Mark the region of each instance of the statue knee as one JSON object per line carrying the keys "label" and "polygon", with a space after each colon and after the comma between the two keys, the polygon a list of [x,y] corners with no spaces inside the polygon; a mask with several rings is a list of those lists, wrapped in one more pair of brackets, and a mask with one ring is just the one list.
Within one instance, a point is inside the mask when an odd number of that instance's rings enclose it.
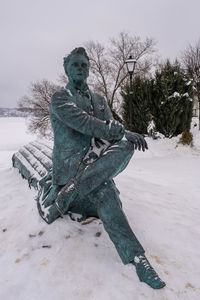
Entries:
{"label": "statue knee", "polygon": [[117,203],[120,207],[122,207],[121,200],[120,202],[119,196],[119,192],[113,180],[107,180],[98,187],[94,192],[89,195],[90,201],[94,203],[95,205],[100,206],[104,203],[107,205],[111,205],[111,206]]}

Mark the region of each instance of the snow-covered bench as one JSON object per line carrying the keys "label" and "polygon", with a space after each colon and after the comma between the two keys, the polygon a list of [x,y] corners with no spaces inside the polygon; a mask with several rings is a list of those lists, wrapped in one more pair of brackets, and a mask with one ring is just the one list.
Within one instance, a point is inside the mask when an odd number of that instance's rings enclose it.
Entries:
{"label": "snow-covered bench", "polygon": [[30,187],[32,186],[35,188],[39,188],[38,182],[40,181],[42,177],[44,177],[51,168],[52,166],[52,146],[50,143],[48,144],[41,141],[34,141],[24,146],[16,153],[12,156],[13,167],[18,168],[18,169],[21,174],[23,178],[27,179]]}

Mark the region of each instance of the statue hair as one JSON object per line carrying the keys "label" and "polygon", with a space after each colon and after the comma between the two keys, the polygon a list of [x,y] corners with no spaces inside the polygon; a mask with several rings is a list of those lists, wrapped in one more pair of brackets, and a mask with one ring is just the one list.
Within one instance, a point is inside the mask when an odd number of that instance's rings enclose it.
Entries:
{"label": "statue hair", "polygon": [[84,48],[82,47],[78,47],[80,48],[75,48],[68,56],[64,57],[64,61],[63,65],[65,69],[66,69],[69,62],[72,56],[77,55],[83,55],[88,61],[89,63],[89,58]]}

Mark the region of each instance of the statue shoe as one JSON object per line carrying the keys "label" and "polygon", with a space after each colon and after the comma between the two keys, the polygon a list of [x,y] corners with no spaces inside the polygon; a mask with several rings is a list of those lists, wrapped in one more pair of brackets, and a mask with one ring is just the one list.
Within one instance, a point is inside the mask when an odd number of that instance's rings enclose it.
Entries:
{"label": "statue shoe", "polygon": [[38,200],[37,205],[38,211],[43,220],[47,223],[50,224],[54,221],[59,217],[63,217],[62,216],[58,210],[55,204],[55,203],[46,207],[39,201]]}
{"label": "statue shoe", "polygon": [[58,217],[62,217],[63,215],[67,213],[69,206],[71,203],[78,195],[77,189],[76,189],[74,180],[70,180],[60,191],[54,203],[53,204],[46,207],[43,205],[38,201],[38,210],[40,214],[44,221],[50,224],[55,221]]}
{"label": "statue shoe", "polygon": [[71,179],[61,190],[59,193],[55,202],[57,209],[60,213],[62,215],[66,214],[68,210],[70,204],[77,198],[78,194],[78,193],[75,183],[76,185],[76,181],[73,179]]}
{"label": "statue shoe", "polygon": [[162,288],[167,284],[160,279],[158,275],[150,264],[145,255],[138,255],[140,256],[135,256],[134,261],[132,262],[135,266],[136,268],[136,272],[141,282],[144,282],[154,289],[158,289]]}

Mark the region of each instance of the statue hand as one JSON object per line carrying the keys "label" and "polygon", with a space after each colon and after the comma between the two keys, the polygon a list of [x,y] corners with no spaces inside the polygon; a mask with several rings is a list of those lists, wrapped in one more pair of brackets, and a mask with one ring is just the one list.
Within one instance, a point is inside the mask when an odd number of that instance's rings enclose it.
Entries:
{"label": "statue hand", "polygon": [[146,148],[147,150],[148,148],[148,147],[147,143],[142,135],[140,135],[140,134],[128,131],[125,131],[125,136],[127,140],[134,144],[135,149],[139,148],[138,149],[140,152],[141,148],[144,152]]}
{"label": "statue hand", "polygon": [[112,138],[114,139],[119,140],[123,137],[124,133],[124,126],[122,124],[115,120],[106,121],[108,122],[109,130],[109,132]]}

